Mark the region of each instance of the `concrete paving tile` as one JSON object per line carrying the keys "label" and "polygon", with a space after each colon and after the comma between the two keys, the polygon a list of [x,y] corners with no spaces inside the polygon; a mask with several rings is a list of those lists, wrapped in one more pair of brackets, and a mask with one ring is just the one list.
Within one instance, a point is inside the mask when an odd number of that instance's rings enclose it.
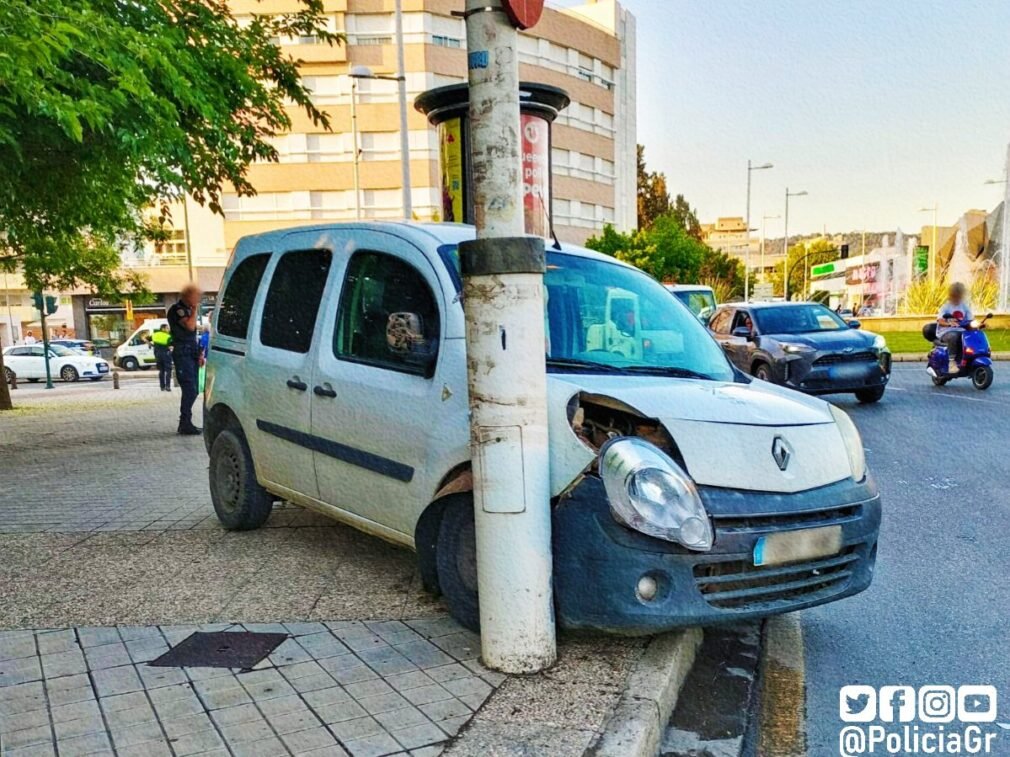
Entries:
{"label": "concrete paving tile", "polygon": [[251,741],[264,740],[271,738],[275,733],[265,720],[260,719],[253,721],[220,726],[220,732],[227,744],[232,745]]}
{"label": "concrete paving tile", "polygon": [[57,691],[50,691],[49,696],[51,706],[57,706],[91,700],[95,695],[90,683],[86,686],[59,690]]}
{"label": "concrete paving tile", "polygon": [[401,694],[393,693],[383,694],[358,698],[357,701],[362,707],[372,715],[397,709],[405,708],[410,706],[409,702],[400,695]]}
{"label": "concrete paving tile", "polygon": [[431,703],[419,705],[419,708],[428,718],[437,723],[451,718],[462,717],[469,717],[471,713],[470,709],[464,704],[456,699],[449,699]]}
{"label": "concrete paving tile", "polygon": [[311,728],[318,728],[322,725],[317,717],[313,715],[308,709],[278,715],[268,716],[267,719],[270,723],[271,727],[281,736],[299,731],[304,731]]}
{"label": "concrete paving tile", "polygon": [[167,743],[156,741],[147,741],[139,744],[122,746],[116,745],[116,749],[118,757],[174,757],[171,749]]}
{"label": "concrete paving tile", "polygon": [[86,659],[89,669],[93,671],[125,665],[130,665],[132,661],[125,644],[120,642],[91,647],[84,650]]}
{"label": "concrete paving tile", "polygon": [[[197,714],[204,712],[204,706],[194,694],[186,698],[177,698],[158,703],[155,703],[155,709],[159,719],[164,719],[182,717]],[[149,694],[153,694],[160,690],[155,689]]]}
{"label": "concrete paving tile", "polygon": [[105,719],[110,728],[124,727],[147,722],[156,722],[154,710],[146,703],[142,706],[105,712]]}
{"label": "concrete paving tile", "polygon": [[328,704],[318,705],[314,705],[313,708],[318,717],[326,724],[333,724],[367,716],[367,712],[360,704],[348,698],[347,700]]}
{"label": "concrete paving tile", "polygon": [[317,727],[281,735],[281,739],[294,754],[328,746],[332,746],[337,743],[330,731],[323,727]]}
{"label": "concrete paving tile", "polygon": [[364,738],[385,732],[383,728],[373,717],[365,716],[329,724],[329,728],[340,741],[345,744],[349,741]]}
{"label": "concrete paving tile", "polygon": [[51,708],[51,716],[52,722],[57,723],[86,718],[100,718],[101,715],[98,704],[92,700],[69,704]]}
{"label": "concrete paving tile", "polygon": [[430,721],[416,707],[407,707],[382,713],[378,713],[372,716],[388,731],[391,731],[429,723]]}
{"label": "concrete paving tile", "polygon": [[47,678],[56,678],[62,676],[68,676],[87,672],[87,667],[83,653],[77,648],[66,651],[41,655],[42,670]]}
{"label": "concrete paving tile", "polygon": [[283,624],[287,632],[295,636],[301,636],[319,633],[326,633],[327,630],[324,624],[317,622],[293,622]]}
{"label": "concrete paving tile", "polygon": [[16,749],[4,750],[4,757],[55,757],[55,749],[52,743],[37,744]]}
{"label": "concrete paving tile", "polygon": [[235,757],[288,757],[289,751],[277,737],[270,737],[270,738],[257,741],[231,745],[231,751]]}
{"label": "concrete paving tile", "polygon": [[71,650],[78,647],[76,635],[72,629],[59,630],[40,632],[36,634],[39,653],[43,655]]}
{"label": "concrete paving tile", "polygon": [[450,664],[427,669],[425,673],[435,681],[441,683],[459,678],[463,678],[473,675],[465,666],[458,663],[452,663]]}
{"label": "concrete paving tile", "polygon": [[93,671],[92,676],[95,687],[100,697],[142,690],[143,686],[134,668],[125,666],[108,669]]}
{"label": "concrete paving tile", "polygon": [[389,684],[383,680],[377,678],[370,680],[348,684],[343,687],[346,692],[356,699],[368,696],[393,693],[394,689]]}
{"label": "concrete paving tile", "polygon": [[345,746],[353,757],[377,757],[396,753],[402,751],[402,747],[389,734],[384,733],[358,740],[345,742]]}
{"label": "concrete paving tile", "polygon": [[462,630],[455,633],[433,638],[432,643],[447,654],[460,661],[477,659],[480,654],[480,636],[469,631]]}
{"label": "concrete paving tile", "polygon": [[436,684],[429,684],[431,685],[401,691],[402,696],[415,705],[427,704],[453,698],[452,694],[440,685]]}
{"label": "concrete paving tile", "polygon": [[11,750],[43,743],[51,743],[53,736],[52,728],[47,724],[43,726],[37,726],[4,733],[4,747]]}
{"label": "concrete paving tile", "polygon": [[470,677],[454,679],[445,682],[441,685],[453,694],[459,697],[466,695],[478,695],[484,697],[488,696],[493,688],[477,676]]}
{"label": "concrete paving tile", "polygon": [[471,715],[463,716],[450,718],[438,722],[438,726],[450,736],[456,736],[463,727],[465,725],[471,720]]}
{"label": "concrete paving tile", "polygon": [[143,691],[139,691],[105,697],[99,700],[102,708],[106,713],[111,713],[116,711],[148,706],[148,697]]}
{"label": "concrete paving tile", "polygon": [[432,745],[416,749],[410,750],[410,757],[440,757],[444,750],[444,745]]}
{"label": "concrete paving tile", "polygon": [[257,701],[256,705],[261,712],[267,717],[283,715],[290,712],[307,711],[308,707],[305,701],[299,696],[289,696]]}
{"label": "concrete paving tile", "polygon": [[215,710],[210,713],[212,720],[219,726],[233,725],[257,721],[262,719],[262,715],[258,708],[252,704],[244,704],[233,707]]}
{"label": "concrete paving tile", "polygon": [[305,752],[298,753],[295,757],[349,757],[348,753],[338,745],[333,745],[322,748],[310,750]]}
{"label": "concrete paving tile", "polygon": [[447,736],[440,728],[429,722],[425,722],[402,729],[398,729],[390,732],[394,739],[403,747],[407,749],[414,749],[446,741]]}
{"label": "concrete paving tile", "polygon": [[289,685],[302,695],[313,691],[327,689],[333,687],[336,682],[332,677],[324,672],[320,674],[302,677],[291,681]]}
{"label": "concrete paving tile", "polygon": [[57,748],[61,757],[80,757],[102,753],[112,755],[112,750],[106,733],[92,733],[67,739],[61,739],[57,741]]}
{"label": "concrete paving tile", "polygon": [[176,668],[152,667],[148,665],[142,664],[135,667],[146,689],[150,690],[166,686],[176,685],[188,682],[184,669]]}
{"label": "concrete paving tile", "polygon": [[159,724],[153,721],[148,721],[122,727],[111,727],[111,734],[116,750],[121,752],[123,748],[153,741],[163,742],[165,737]]}
{"label": "concrete paving tile", "polygon": [[359,664],[344,669],[331,671],[331,673],[337,682],[345,686],[355,683],[379,678],[378,674],[366,665]]}
{"label": "concrete paving tile", "polygon": [[[306,693],[303,698],[305,702],[314,707],[340,702],[347,701],[351,699],[350,695],[341,687],[336,685],[330,688],[318,690]],[[269,700],[273,702],[282,700]],[[264,701],[264,705],[269,704]]]}
{"label": "concrete paving tile", "polygon": [[204,705],[207,710],[214,710],[249,703],[253,701],[253,697],[243,688],[236,686],[236,687],[209,692],[201,695],[201,699]]}
{"label": "concrete paving tile", "polygon": [[396,690],[400,691],[432,685],[435,681],[422,671],[418,670],[404,673],[386,676],[384,680]]}
{"label": "concrete paving tile", "polygon": [[216,749],[225,749],[225,744],[218,733],[213,730],[205,730],[186,734],[172,739],[171,744],[172,749],[177,757],[183,757],[187,755],[198,754]]}
{"label": "concrete paving tile", "polygon": [[48,726],[50,722],[50,716],[48,711],[44,709],[38,709],[24,713],[20,713],[13,715],[0,715],[0,735],[16,730]]}
{"label": "concrete paving tile", "polygon": [[177,718],[165,719],[161,721],[162,726],[167,736],[171,739],[202,731],[214,730],[214,726],[207,714],[200,714]]}

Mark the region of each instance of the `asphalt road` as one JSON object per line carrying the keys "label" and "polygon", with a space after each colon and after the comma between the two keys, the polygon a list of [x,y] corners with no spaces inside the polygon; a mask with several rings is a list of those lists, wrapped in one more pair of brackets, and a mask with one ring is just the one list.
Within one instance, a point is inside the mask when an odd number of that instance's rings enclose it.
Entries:
{"label": "asphalt road", "polygon": [[[943,388],[933,388],[922,364],[897,364],[886,397],[878,405],[862,406],[843,396],[828,398],[849,412],[863,434],[868,462],[882,492],[884,513],[875,580],[870,589],[859,596],[801,613],[806,659],[806,723],[808,752],[810,756],[839,755],[839,688],[845,685],[937,685],[990,684],[999,689],[998,721],[1010,722],[1010,534],[1010,479],[1008,461],[1010,442],[1010,363],[997,364],[995,384],[986,392],[975,391],[968,380],[955,381]],[[1010,731],[1005,731],[993,754],[1010,754]]]}

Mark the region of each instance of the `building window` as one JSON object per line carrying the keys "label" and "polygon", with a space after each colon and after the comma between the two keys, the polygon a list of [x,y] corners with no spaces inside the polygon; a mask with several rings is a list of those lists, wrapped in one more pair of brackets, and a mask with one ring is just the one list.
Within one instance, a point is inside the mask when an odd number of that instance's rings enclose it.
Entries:
{"label": "building window", "polygon": [[360,46],[379,46],[392,44],[392,36],[382,35],[356,35],[353,40],[353,44]]}
{"label": "building window", "polygon": [[155,243],[155,253],[164,261],[179,259],[184,259],[187,253],[186,240],[186,234],[184,229],[171,229],[166,240]]}
{"label": "building window", "polygon": [[461,39],[449,37],[441,35],[432,35],[432,43],[434,46],[438,46],[450,48],[459,48],[463,47]]}

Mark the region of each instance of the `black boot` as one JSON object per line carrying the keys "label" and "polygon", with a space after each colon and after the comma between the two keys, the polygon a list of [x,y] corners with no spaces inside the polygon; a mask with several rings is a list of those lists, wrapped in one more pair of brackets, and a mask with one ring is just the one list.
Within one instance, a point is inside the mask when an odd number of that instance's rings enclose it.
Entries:
{"label": "black boot", "polygon": [[181,435],[188,435],[193,436],[198,435],[202,435],[202,428],[196,426],[191,422],[181,422],[178,428],[177,433]]}

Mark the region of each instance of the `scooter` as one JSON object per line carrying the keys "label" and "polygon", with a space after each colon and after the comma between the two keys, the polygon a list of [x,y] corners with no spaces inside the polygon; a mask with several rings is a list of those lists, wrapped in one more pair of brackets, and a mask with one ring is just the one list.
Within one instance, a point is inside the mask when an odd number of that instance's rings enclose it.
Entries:
{"label": "scooter", "polygon": [[953,379],[970,377],[976,390],[986,390],[991,386],[994,376],[989,342],[983,331],[987,320],[993,316],[991,312],[981,320],[966,320],[961,322],[962,358],[957,371],[949,371],[949,352],[946,344],[937,339],[937,322],[925,325],[922,332],[924,337],[935,346],[928,356],[927,372],[936,386],[942,386]]}

